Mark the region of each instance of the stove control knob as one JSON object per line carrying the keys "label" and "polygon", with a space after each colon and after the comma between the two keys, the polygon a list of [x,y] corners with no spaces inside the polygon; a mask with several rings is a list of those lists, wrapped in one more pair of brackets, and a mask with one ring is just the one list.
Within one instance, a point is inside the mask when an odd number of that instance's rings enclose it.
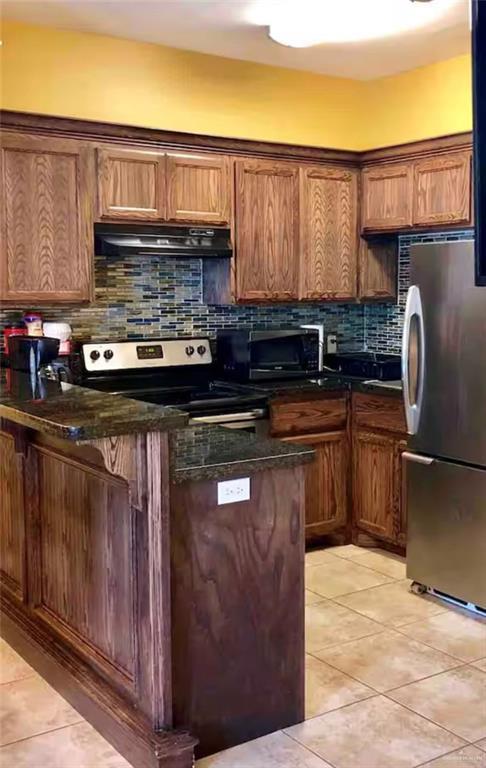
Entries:
{"label": "stove control knob", "polygon": [[197,347],[197,351],[200,356],[202,356],[205,354],[206,350],[206,346],[204,345],[200,345]]}
{"label": "stove control knob", "polygon": [[100,354],[99,351],[95,350],[93,350],[90,354],[90,356],[91,360],[96,361],[100,358]]}
{"label": "stove control knob", "polygon": [[113,358],[113,351],[110,349],[108,349],[104,351],[104,357],[107,361]]}
{"label": "stove control knob", "polygon": [[185,350],[187,356],[192,356],[194,353],[194,347],[189,345],[189,346],[186,347]]}

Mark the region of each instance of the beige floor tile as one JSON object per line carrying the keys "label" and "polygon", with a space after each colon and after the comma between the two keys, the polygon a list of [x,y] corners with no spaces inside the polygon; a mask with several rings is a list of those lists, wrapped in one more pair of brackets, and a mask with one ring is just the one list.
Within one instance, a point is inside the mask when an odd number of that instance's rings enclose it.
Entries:
{"label": "beige floor tile", "polygon": [[345,596],[337,596],[336,601],[374,620],[390,626],[400,626],[441,613],[446,610],[438,600],[427,595],[415,595],[409,591],[409,581],[401,581],[387,584]]}
{"label": "beige floor tile", "polygon": [[383,696],[376,696],[312,719],[285,730],[288,734],[330,762],[337,768],[410,768],[463,746],[464,742],[440,727],[418,716]]}
{"label": "beige floor tile", "polygon": [[384,630],[382,626],[369,619],[332,602],[327,602],[306,606],[305,619],[305,645],[308,652],[313,652],[348,641],[375,634]]}
{"label": "beige floor tile", "polygon": [[198,761],[196,764],[197,768],[331,768],[328,764],[280,731],[224,751]]}
{"label": "beige floor tile", "polygon": [[486,672],[486,658],[484,658],[477,661],[473,662],[473,666],[477,667],[477,668],[482,670],[482,671]]}
{"label": "beige floor tile", "polygon": [[328,547],[326,549],[320,549],[307,552],[305,556],[305,566],[313,566],[332,561],[336,558]]}
{"label": "beige floor tile", "polygon": [[400,627],[400,631],[412,638],[427,644],[435,648],[458,658],[463,661],[473,661],[486,655],[486,619],[477,617],[459,610],[448,609],[444,612],[423,621]]}
{"label": "beige floor tile", "polygon": [[0,684],[11,682],[33,676],[37,674],[33,668],[25,662],[21,656],[14,651],[4,640],[0,638]]}
{"label": "beige floor tile", "polygon": [[461,667],[397,689],[388,693],[390,697],[465,739],[474,742],[486,737],[486,674],[472,667]]}
{"label": "beige floor tile", "polygon": [[486,752],[486,738],[485,738],[476,743],[476,747],[478,747],[482,750]]}
{"label": "beige floor tile", "polygon": [[310,605],[318,603],[324,603],[329,602],[323,596],[306,589],[305,592],[305,606]]}
{"label": "beige floor tile", "polygon": [[120,755],[116,752],[112,746],[86,722],[78,724],[56,730],[11,744],[0,749],[0,764],[6,768],[74,768],[130,768],[130,764]]}
{"label": "beige floor tile", "polygon": [[331,547],[326,550],[333,555],[346,559],[351,559],[356,556],[363,554],[366,550],[363,548],[352,544],[339,546]]}
{"label": "beige floor tile", "polygon": [[376,695],[373,690],[334,668],[312,656],[306,655],[306,718],[311,718],[340,707]]}
{"label": "beige floor tile", "polygon": [[333,560],[322,564],[307,568],[305,574],[306,587],[312,591],[321,594],[325,597],[332,598],[387,583],[391,581],[390,577],[381,574],[342,558],[333,558]]}
{"label": "beige floor tile", "polygon": [[52,688],[41,678],[37,676],[3,685],[1,689],[0,704],[0,741],[2,745],[82,721],[82,717]]}
{"label": "beige floor tile", "polygon": [[458,750],[447,754],[437,759],[422,765],[421,768],[486,768],[486,754],[482,752],[474,746],[468,746]]}
{"label": "beige floor tile", "polygon": [[394,579],[401,580],[406,579],[406,563],[404,559],[389,553],[385,553],[381,551],[373,550],[364,551],[360,554],[352,557],[352,561],[357,564],[370,568],[375,571],[388,576]]}
{"label": "beige floor tile", "polygon": [[458,665],[459,661],[447,655],[407,638],[395,631],[391,630],[372,637],[363,638],[315,653],[318,658],[381,692],[442,672]]}

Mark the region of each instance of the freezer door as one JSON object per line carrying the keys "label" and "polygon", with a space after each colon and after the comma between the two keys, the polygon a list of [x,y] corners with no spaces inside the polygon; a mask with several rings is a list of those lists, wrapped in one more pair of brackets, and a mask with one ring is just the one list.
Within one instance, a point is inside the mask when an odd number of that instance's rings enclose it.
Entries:
{"label": "freezer door", "polygon": [[410,453],[404,453],[403,458],[407,497],[408,528],[407,557],[407,577],[459,599],[486,608],[486,562],[485,553],[486,531],[486,471]]}
{"label": "freezer door", "polygon": [[486,287],[477,287],[474,283],[474,241],[420,245],[411,248],[411,287],[407,303],[402,354],[403,363],[404,395],[411,449],[418,452],[486,467]]}

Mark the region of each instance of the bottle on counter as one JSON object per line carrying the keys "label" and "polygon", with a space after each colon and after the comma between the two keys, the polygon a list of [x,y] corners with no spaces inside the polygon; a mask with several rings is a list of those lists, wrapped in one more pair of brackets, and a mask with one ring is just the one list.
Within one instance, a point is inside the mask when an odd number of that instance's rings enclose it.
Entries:
{"label": "bottle on counter", "polygon": [[24,323],[27,330],[27,335],[32,336],[43,336],[43,323],[41,314],[31,312],[33,313],[26,313],[22,318]]}

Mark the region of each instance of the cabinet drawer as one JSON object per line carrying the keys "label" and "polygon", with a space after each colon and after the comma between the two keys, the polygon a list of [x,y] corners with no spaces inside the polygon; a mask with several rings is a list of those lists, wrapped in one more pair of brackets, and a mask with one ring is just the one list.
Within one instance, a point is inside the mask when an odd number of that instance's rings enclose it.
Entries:
{"label": "cabinet drawer", "polygon": [[393,396],[356,393],[353,396],[353,422],[356,426],[393,432],[396,433],[406,433],[406,424],[403,403],[400,397]]}
{"label": "cabinet drawer", "polygon": [[276,436],[318,432],[332,430],[345,429],[347,420],[347,401],[344,395],[333,397],[314,399],[288,400],[279,399],[270,403],[271,434]]}

